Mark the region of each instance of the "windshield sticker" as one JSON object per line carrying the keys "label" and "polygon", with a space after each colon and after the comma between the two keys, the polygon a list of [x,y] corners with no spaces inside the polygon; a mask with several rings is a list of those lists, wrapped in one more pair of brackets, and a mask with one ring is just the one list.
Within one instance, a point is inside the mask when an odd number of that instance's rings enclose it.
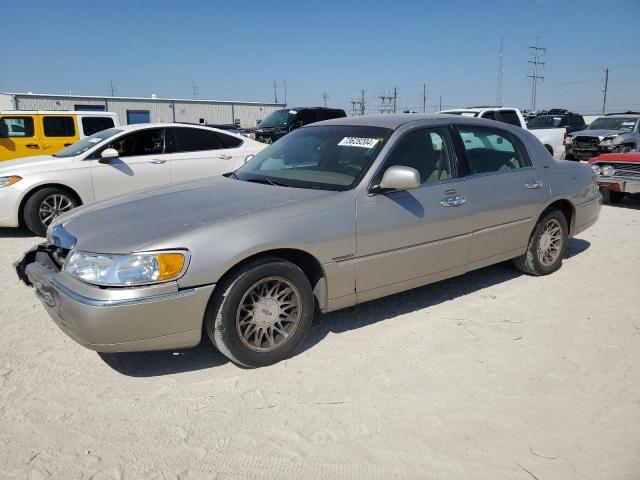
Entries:
{"label": "windshield sticker", "polygon": [[289,110],[289,112],[288,113],[292,115],[294,115],[298,113],[296,110]]}
{"label": "windshield sticker", "polygon": [[103,140],[100,138],[94,138],[89,140],[90,143],[98,143]]}
{"label": "windshield sticker", "polygon": [[380,140],[381,139],[375,138],[370,138],[348,137],[344,137],[338,144],[338,146],[349,146],[360,147],[370,149],[375,147]]}

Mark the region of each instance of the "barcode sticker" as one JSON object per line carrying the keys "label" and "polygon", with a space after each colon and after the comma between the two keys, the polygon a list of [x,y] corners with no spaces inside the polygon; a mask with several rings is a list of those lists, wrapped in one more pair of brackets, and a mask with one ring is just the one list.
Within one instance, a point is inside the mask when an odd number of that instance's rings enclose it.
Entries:
{"label": "barcode sticker", "polygon": [[375,138],[371,138],[349,137],[344,137],[338,144],[338,146],[349,146],[365,148],[370,149],[375,147],[380,140],[381,139]]}

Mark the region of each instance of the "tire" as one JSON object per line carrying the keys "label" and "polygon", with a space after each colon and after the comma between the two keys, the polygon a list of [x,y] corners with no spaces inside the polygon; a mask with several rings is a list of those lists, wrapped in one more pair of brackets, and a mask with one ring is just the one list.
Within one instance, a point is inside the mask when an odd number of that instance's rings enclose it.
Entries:
{"label": "tire", "polygon": [[603,198],[603,202],[609,204],[617,204],[621,203],[625,195],[624,192],[613,191],[608,188],[604,187],[601,191]]}
{"label": "tire", "polygon": [[59,215],[79,206],[80,203],[76,196],[63,189],[52,187],[48,187],[38,190],[29,197],[24,206],[23,213],[24,222],[29,230],[38,236],[44,237],[50,223]]}
{"label": "tire", "polygon": [[[567,220],[562,212],[556,209],[545,212],[537,223],[535,228],[530,237],[526,253],[522,256],[514,259],[513,262],[516,268],[524,273],[536,276],[547,275],[554,272],[560,268],[567,248],[568,230]],[[543,249],[547,246],[552,247],[549,243],[550,237],[548,227],[555,233],[558,228],[557,235],[559,242],[556,243],[556,249],[552,249],[553,257],[552,261],[549,255],[540,256],[539,247]]]}
{"label": "tire", "polygon": [[314,298],[309,280],[299,267],[285,260],[274,257],[268,257],[248,264],[224,280],[217,286],[207,309],[204,321],[207,334],[216,348],[233,362],[241,366],[250,368],[272,365],[293,355],[303,343],[311,327],[314,314]]}

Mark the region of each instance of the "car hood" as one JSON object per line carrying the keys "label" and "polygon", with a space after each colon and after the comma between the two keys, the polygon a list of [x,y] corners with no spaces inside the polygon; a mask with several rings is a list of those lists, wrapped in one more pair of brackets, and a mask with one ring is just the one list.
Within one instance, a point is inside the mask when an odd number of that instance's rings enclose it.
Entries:
{"label": "car hood", "polygon": [[128,253],[138,251],[153,242],[190,230],[275,208],[296,202],[306,201],[330,195],[336,192],[257,184],[221,177],[151,189],[134,194],[105,201],[92,203],[74,210],[58,218],[54,225],[62,224],[66,230],[76,238],[76,249],[100,253]]}
{"label": "car hood", "polygon": [[605,137],[618,135],[626,132],[615,130],[584,130],[582,131],[578,131],[571,134],[572,137],[581,136],[598,137],[603,138]]}
{"label": "car hood", "polygon": [[636,152],[629,152],[625,153],[615,153],[603,154],[597,157],[590,159],[588,163],[591,164],[600,162],[623,163],[640,163],[640,153]]}
{"label": "car hood", "polygon": [[62,166],[68,165],[73,161],[73,157],[63,158],[59,158],[49,155],[40,155],[38,156],[26,157],[18,159],[0,162],[0,176],[11,175],[24,175],[33,172],[40,173],[58,169]]}

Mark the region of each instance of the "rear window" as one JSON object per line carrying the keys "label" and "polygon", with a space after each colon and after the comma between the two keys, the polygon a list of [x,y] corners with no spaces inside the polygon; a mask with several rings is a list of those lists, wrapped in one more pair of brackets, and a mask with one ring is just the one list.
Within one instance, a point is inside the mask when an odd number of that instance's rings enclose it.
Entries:
{"label": "rear window", "polygon": [[45,116],[43,119],[44,136],[49,137],[71,137],[75,136],[75,125],[72,117],[56,116],[49,117]]}
{"label": "rear window", "polygon": [[32,117],[22,116],[14,116],[10,117],[3,117],[0,121],[0,132],[6,133],[7,137],[11,138],[30,137],[34,137],[34,123]]}
{"label": "rear window", "polygon": [[115,127],[114,123],[113,118],[109,117],[82,117],[82,125],[83,131],[85,136],[89,136],[101,131]]}
{"label": "rear window", "polygon": [[216,133],[220,140],[222,144],[223,148],[236,148],[243,144],[243,140],[237,137],[220,133]]}
{"label": "rear window", "polygon": [[520,119],[517,114],[514,110],[502,110],[497,112],[498,114],[498,120],[504,123],[520,127],[522,126]]}

